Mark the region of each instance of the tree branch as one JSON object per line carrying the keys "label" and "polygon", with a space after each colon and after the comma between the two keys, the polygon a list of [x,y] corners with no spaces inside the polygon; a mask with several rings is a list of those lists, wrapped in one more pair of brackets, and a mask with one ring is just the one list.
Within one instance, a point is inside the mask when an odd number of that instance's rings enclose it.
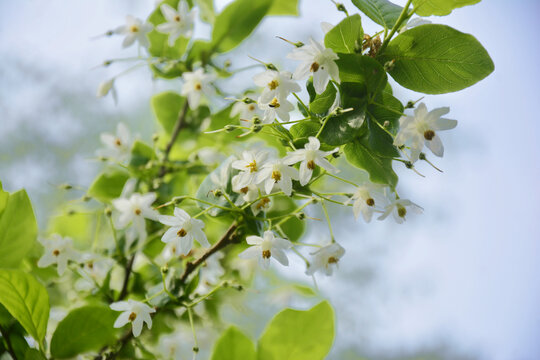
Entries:
{"label": "tree branch", "polygon": [[122,300],[127,294],[127,291],[129,279],[132,271],[133,265],[135,259],[136,253],[129,259],[129,260],[126,266],[124,279],[121,291],[117,300],[118,301]]}
{"label": "tree branch", "polygon": [[233,242],[233,235],[236,230],[238,226],[235,221],[233,223],[219,241],[217,242],[200,257],[196,260],[192,262],[188,262],[183,273],[180,278],[180,282],[184,284],[189,275],[209,257],[216,252]]}
{"label": "tree branch", "polygon": [[185,120],[189,106],[187,99],[186,99],[183,107],[176,122],[170,139],[166,146],[164,153],[163,165],[161,166],[160,171],[158,177],[163,177],[166,172],[166,168],[165,163],[168,162],[170,152],[181,130],[186,125]]}

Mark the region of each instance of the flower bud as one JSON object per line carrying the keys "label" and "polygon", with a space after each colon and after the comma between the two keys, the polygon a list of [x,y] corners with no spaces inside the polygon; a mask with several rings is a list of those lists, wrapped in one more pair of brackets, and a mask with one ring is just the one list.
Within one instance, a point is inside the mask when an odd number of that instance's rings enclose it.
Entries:
{"label": "flower bud", "polygon": [[228,124],[230,125],[227,125],[224,127],[226,131],[231,132],[233,131],[238,127],[235,125]]}
{"label": "flower bud", "polygon": [[176,197],[172,199],[172,203],[176,205],[178,205],[186,198],[181,196],[180,197]]}
{"label": "flower bud", "polygon": [[104,211],[105,215],[108,217],[112,216],[112,209],[110,207],[106,207]]}
{"label": "flower bud", "polygon": [[297,214],[296,213],[296,217],[300,220],[304,220],[306,218],[306,214],[303,212],[301,212]]}
{"label": "flower bud", "polygon": [[168,265],[165,265],[160,268],[162,269],[160,269],[162,274],[167,274],[169,270],[169,269]]}
{"label": "flower bud", "polygon": [[213,195],[216,197],[220,197],[224,194],[223,193],[220,189],[217,189],[213,191]]}
{"label": "flower bud", "polygon": [[252,128],[253,132],[256,133],[262,130],[263,126],[259,125],[253,125]]}
{"label": "flower bud", "polygon": [[244,97],[241,101],[246,104],[248,104],[257,103],[254,100],[248,97]]}
{"label": "flower bud", "polygon": [[333,153],[332,152],[332,157],[335,158],[339,158],[341,155],[342,154],[338,151],[337,151]]}
{"label": "flower bud", "polygon": [[114,78],[113,78],[109,80],[101,83],[98,88],[97,91],[96,95],[98,98],[103,97],[107,95],[114,85]]}
{"label": "flower bud", "polygon": [[156,133],[152,135],[152,140],[155,144],[159,139],[159,134]]}
{"label": "flower bud", "polygon": [[231,60],[229,59],[225,60],[225,61],[223,65],[225,68],[229,68],[232,64]]}
{"label": "flower bud", "polygon": [[415,104],[413,101],[408,101],[405,107],[405,109],[414,108]]}
{"label": "flower bud", "polygon": [[84,202],[87,202],[91,200],[92,198],[92,197],[88,195],[84,195],[82,198],[83,203]]}
{"label": "flower bud", "polygon": [[69,184],[62,184],[61,186],[60,184],[60,189],[65,190],[69,190],[73,189],[73,186]]}

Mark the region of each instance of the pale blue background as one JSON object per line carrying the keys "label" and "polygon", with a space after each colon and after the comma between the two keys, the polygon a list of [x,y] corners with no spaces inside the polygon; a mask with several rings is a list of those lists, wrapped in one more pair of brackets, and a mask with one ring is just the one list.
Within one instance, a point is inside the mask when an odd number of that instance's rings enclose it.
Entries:
{"label": "pale blue background", "polygon": [[[540,100],[539,31],[540,2],[533,0],[510,1],[486,0],[475,6],[456,10],[450,17],[431,19],[475,35],[491,54],[496,66],[495,72],[479,84],[458,93],[425,97],[427,107],[451,106],[449,117],[459,120],[458,128],[443,135],[446,151],[444,159],[435,161],[445,174],[437,173],[427,165],[418,166],[426,179],[395,165],[400,174],[400,193],[423,206],[426,212],[400,226],[387,222],[354,222],[351,214],[337,227],[336,236],[348,250],[336,275],[328,279],[320,278],[319,285],[338,311],[338,344],[330,358],[337,359],[345,348],[377,358],[401,358],[424,351],[449,358],[520,360],[540,358],[540,311],[539,218],[540,214],[538,140],[540,128],[536,109]],[[153,1],[13,1],[1,0],[0,6],[0,179],[9,191],[25,186],[36,204],[41,225],[61,201],[55,185],[67,181],[84,185],[101,166],[92,159],[99,132],[113,129],[119,120],[128,122],[147,140],[154,129],[148,104],[150,95],[167,87],[179,88],[179,84],[153,83],[147,71],[141,70],[118,80],[120,103],[115,107],[111,99],[94,99],[98,83],[121,71],[122,66],[90,70],[105,59],[136,55],[135,49],[121,51],[119,38],[89,39],[122,23],[126,12],[144,18],[153,6]],[[290,47],[273,36],[278,35],[304,41],[310,36],[323,37],[318,25],[322,20],[336,24],[342,17],[328,0],[303,0],[301,7],[302,18],[266,19],[255,36],[235,52],[233,67],[251,63],[247,54],[294,69],[294,64],[283,59]],[[420,97],[401,88],[395,91],[403,101]],[[296,265],[282,273],[301,278],[302,268]],[[208,28],[202,26],[197,28],[197,36],[208,36]],[[244,74],[237,84],[250,85],[249,74]],[[377,27],[365,19],[365,30],[372,33]],[[346,1],[348,11],[356,11],[351,3]]]}

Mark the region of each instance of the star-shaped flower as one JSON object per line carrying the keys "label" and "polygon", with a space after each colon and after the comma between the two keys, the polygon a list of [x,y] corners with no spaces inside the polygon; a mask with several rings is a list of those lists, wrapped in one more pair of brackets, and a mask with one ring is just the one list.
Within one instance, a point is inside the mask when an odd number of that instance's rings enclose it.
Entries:
{"label": "star-shaped flower", "polygon": [[316,93],[319,94],[323,93],[327,86],[330,78],[339,83],[339,70],[337,65],[335,62],[338,58],[337,54],[331,49],[327,48],[320,42],[315,41],[311,38],[309,39],[310,45],[305,45],[299,48],[295,48],[287,57],[294,60],[302,61],[292,76],[298,80],[307,78],[312,75],[313,77],[313,83]]}
{"label": "star-shaped flower", "polygon": [[115,218],[115,226],[120,229],[124,228],[131,223],[140,239],[146,239],[146,223],[144,219],[157,220],[159,213],[152,208],[151,205],[156,199],[156,193],[150,193],[144,194],[134,193],[128,196],[119,198],[112,201],[113,206],[120,212]]}
{"label": "star-shaped flower", "polygon": [[53,264],[57,264],[57,270],[59,275],[63,275],[67,267],[69,261],[78,261],[79,257],[79,253],[73,249],[72,245],[73,243],[71,238],[67,237],[63,237],[57,234],[53,234],[50,239],[45,240],[41,243],[44,247],[44,253],[38,262],[38,267],[47,267]]}
{"label": "star-shaped flower", "polygon": [[374,184],[369,181],[368,181],[357,187],[357,188],[351,199],[353,200],[353,211],[355,218],[358,218],[361,213],[366,222],[370,222],[374,212],[383,212],[386,201],[384,193],[385,189],[384,185]]}
{"label": "star-shaped flower", "polygon": [[288,266],[288,259],[284,251],[292,247],[292,243],[285,239],[275,237],[274,233],[271,231],[265,231],[263,237],[255,236],[248,236],[246,240],[250,247],[239,254],[239,257],[244,259],[257,258],[261,267],[264,269],[268,269],[270,262],[270,258],[272,257],[285,266]]}
{"label": "star-shaped flower", "polygon": [[176,256],[183,255],[187,255],[192,249],[194,240],[204,247],[211,247],[202,229],[204,228],[204,222],[200,220],[192,218],[187,212],[179,208],[174,208],[174,216],[162,215],[158,215],[158,220],[165,225],[171,226],[164,234],[161,240],[165,243],[173,243],[174,252]]}
{"label": "star-shaped flower", "polygon": [[231,165],[234,169],[240,170],[240,173],[236,175],[232,178],[232,182],[233,190],[237,192],[241,189],[251,184],[255,184],[255,180],[256,176],[266,161],[269,155],[268,151],[262,150],[253,150],[249,151],[243,151],[241,159],[233,161]]}
{"label": "star-shaped flower", "polygon": [[129,299],[128,301],[121,301],[110,304],[110,308],[115,311],[122,311],[122,312],[115,321],[114,326],[116,328],[122,327],[131,321],[132,325],[132,332],[135,337],[138,337],[141,333],[143,327],[143,323],[147,324],[148,329],[151,329],[152,325],[152,319],[150,314],[155,312],[155,309],[141,302]]}
{"label": "star-shaped flower", "polygon": [[254,102],[246,103],[243,101],[236,101],[232,107],[231,112],[231,118],[239,114],[240,121],[243,121],[251,123],[254,116],[259,114],[259,109],[257,103]]}
{"label": "star-shaped flower", "polygon": [[179,0],[177,10],[176,10],[167,4],[161,4],[160,9],[166,21],[156,26],[156,30],[160,32],[169,34],[168,42],[169,46],[173,46],[176,40],[181,36],[188,38],[192,37],[195,16],[194,12],[189,10],[189,5],[184,0]]}
{"label": "star-shaped flower", "polygon": [[418,205],[407,199],[403,199],[397,198],[394,194],[393,198],[394,199],[390,198],[390,202],[384,207],[384,213],[378,217],[378,220],[383,220],[391,214],[396,222],[399,224],[403,223],[406,219],[406,216],[409,209],[418,214],[420,214],[423,212],[423,208]]}
{"label": "star-shaped flower", "polygon": [[292,165],[300,162],[299,175],[300,184],[304,186],[308,183],[312,176],[314,169],[319,166],[333,173],[339,172],[339,170],[332,165],[325,157],[331,155],[339,149],[335,149],[331,151],[320,151],[320,141],[314,137],[309,137],[308,142],[304,145],[304,149],[299,149],[289,153],[283,160],[284,163],[288,165]]}
{"label": "star-shaped flower", "polygon": [[181,95],[186,96],[188,100],[189,106],[192,110],[195,109],[199,106],[201,98],[203,94],[208,97],[214,94],[214,90],[211,84],[212,81],[215,80],[215,75],[211,74],[206,74],[201,67],[193,72],[184,72],[182,76],[184,83],[181,90]]}
{"label": "star-shaped flower", "polygon": [[145,47],[145,48],[149,46],[149,41],[147,35],[153,28],[151,24],[145,23],[141,20],[130,15],[126,16],[126,24],[115,29],[114,33],[122,35],[126,35],[122,44],[123,48],[129,47],[137,40],[141,46]]}
{"label": "star-shaped flower", "polygon": [[131,154],[132,140],[130,132],[126,125],[120,122],[117,126],[116,134],[104,133],[100,134],[100,140],[105,146],[103,149],[98,149],[96,153],[97,155],[114,161],[123,162],[127,162]]}
{"label": "star-shaped flower", "polygon": [[337,243],[332,243],[325,246],[310,255],[313,255],[313,259],[310,264],[306,271],[306,275],[312,275],[318,271],[322,271],[328,276],[332,275],[334,267],[337,267],[338,263],[340,259],[345,253],[345,249]]}
{"label": "star-shaped flower", "polygon": [[292,79],[292,74],[287,71],[267,70],[254,76],[253,79],[256,85],[264,88],[259,99],[259,103],[267,103],[271,102],[273,98],[278,97],[276,98],[286,99],[290,93],[301,91],[301,88],[296,81]]}
{"label": "star-shaped flower", "polygon": [[457,127],[457,121],[440,117],[450,112],[448,107],[438,108],[428,112],[424,103],[422,103],[415,109],[414,116],[403,116],[400,120],[400,129],[394,141],[394,145],[398,147],[405,146],[410,146],[410,160],[413,162],[417,161],[423,148],[424,144],[437,156],[442,157],[444,152],[443,144],[437,133],[438,131],[451,129]]}
{"label": "star-shaped flower", "polygon": [[259,102],[259,108],[264,111],[262,122],[263,124],[267,124],[272,123],[278,116],[282,121],[286,122],[290,120],[290,112],[294,109],[294,105],[290,102],[284,98],[278,97],[273,97],[269,102],[265,103]]}
{"label": "star-shaped flower", "polygon": [[267,194],[270,194],[275,186],[279,187],[287,196],[291,195],[292,191],[292,180],[298,180],[299,178],[298,170],[288,165],[282,160],[276,159],[264,164],[261,170],[257,175],[255,182],[258,184],[264,182],[264,187]]}

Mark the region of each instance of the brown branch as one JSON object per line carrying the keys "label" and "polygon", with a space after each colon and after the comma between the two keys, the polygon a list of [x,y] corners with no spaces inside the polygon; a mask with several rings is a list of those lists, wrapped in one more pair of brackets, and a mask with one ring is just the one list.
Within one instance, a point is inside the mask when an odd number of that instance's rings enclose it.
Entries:
{"label": "brown branch", "polygon": [[132,272],[133,265],[135,258],[136,254],[134,254],[129,260],[126,266],[124,279],[121,291],[117,300],[118,301],[122,300],[127,294],[127,291],[129,279]]}
{"label": "brown branch", "polygon": [[168,162],[170,152],[182,128],[186,126],[185,120],[189,106],[187,99],[186,99],[183,107],[176,122],[170,139],[166,146],[164,153],[163,164],[160,169],[158,177],[163,177],[166,172],[166,168],[165,163]]}
{"label": "brown branch", "polygon": [[225,233],[218,242],[217,242],[200,257],[196,260],[192,262],[188,262],[183,273],[180,278],[181,283],[184,284],[189,275],[209,257],[216,252],[233,242],[233,235],[236,230],[238,226],[235,221]]}

